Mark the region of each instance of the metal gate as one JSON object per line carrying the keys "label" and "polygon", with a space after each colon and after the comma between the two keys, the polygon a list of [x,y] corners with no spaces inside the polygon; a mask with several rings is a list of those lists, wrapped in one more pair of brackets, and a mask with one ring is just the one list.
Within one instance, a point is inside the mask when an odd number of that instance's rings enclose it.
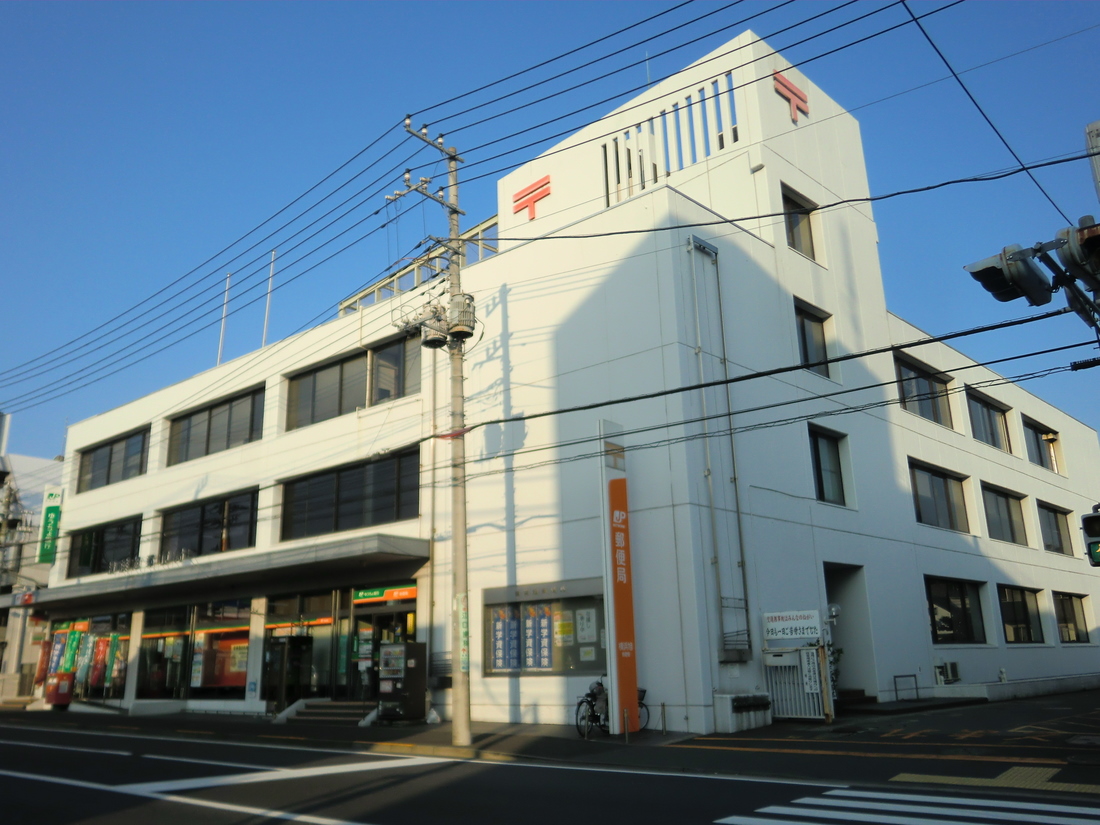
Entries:
{"label": "metal gate", "polygon": [[834,714],[831,683],[825,655],[825,648],[820,646],[769,650],[764,653],[764,659],[767,687],[771,698],[773,718],[783,718],[821,719],[827,722],[832,722]]}

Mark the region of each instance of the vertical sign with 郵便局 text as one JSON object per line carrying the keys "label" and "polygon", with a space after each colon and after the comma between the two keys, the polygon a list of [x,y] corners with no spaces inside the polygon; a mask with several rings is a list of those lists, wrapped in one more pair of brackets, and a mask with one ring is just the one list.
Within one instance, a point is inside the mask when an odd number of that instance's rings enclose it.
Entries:
{"label": "vertical sign with \u90f5\u4fbf\u5c40 text", "polygon": [[612,641],[612,654],[616,663],[616,679],[613,688],[616,693],[619,712],[626,710],[630,732],[638,730],[637,668],[635,642],[633,595],[633,577],[631,568],[629,514],[626,478],[613,478],[608,481],[608,499],[610,520],[611,580],[610,592],[614,617],[614,637]]}

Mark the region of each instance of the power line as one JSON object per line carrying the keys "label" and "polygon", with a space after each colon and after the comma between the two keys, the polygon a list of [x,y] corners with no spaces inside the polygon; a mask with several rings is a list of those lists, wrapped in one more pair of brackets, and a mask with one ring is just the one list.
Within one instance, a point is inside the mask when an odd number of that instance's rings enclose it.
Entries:
{"label": "power line", "polygon": [[[872,196],[842,199],[818,206],[812,211],[822,211],[859,203],[868,203],[937,190],[945,187],[968,183],[992,182],[1036,169],[1045,168],[1090,158],[1100,152],[1086,152],[1058,159],[1027,165],[1022,168],[1012,168],[1005,171],[943,181],[934,184]],[[712,221],[680,224],[644,229],[611,230],[599,233],[583,234],[558,234],[528,237],[500,237],[499,240],[518,242],[549,240],[575,240],[637,234],[740,223],[769,218],[785,217],[786,212],[773,212],[754,215],[720,219]]]}
{"label": "power line", "polygon": [[928,32],[914,13],[906,0],[900,1],[924,37],[950,72],[970,101],[1015,160],[1067,224],[1074,223],[1059,206],[1048,192],[1026,166],[1023,161],[978,102],[962,79],[933,40]]}

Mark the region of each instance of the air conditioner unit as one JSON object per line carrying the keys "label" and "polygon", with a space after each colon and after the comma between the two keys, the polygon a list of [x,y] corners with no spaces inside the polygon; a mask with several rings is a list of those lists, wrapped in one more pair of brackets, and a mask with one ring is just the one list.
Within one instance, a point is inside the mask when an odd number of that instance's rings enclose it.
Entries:
{"label": "air conditioner unit", "polygon": [[958,662],[945,662],[935,666],[936,679],[938,684],[950,684],[960,681]]}

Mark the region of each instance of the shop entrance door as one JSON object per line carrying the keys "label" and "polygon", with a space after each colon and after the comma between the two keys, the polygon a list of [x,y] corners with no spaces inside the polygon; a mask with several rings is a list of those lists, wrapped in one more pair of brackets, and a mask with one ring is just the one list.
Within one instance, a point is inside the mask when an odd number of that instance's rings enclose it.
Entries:
{"label": "shop entrance door", "polygon": [[310,636],[269,637],[267,652],[264,684],[268,686],[270,691],[267,699],[275,701],[276,710],[280,712],[299,699],[310,695],[311,689],[312,654],[313,640]]}
{"label": "shop entrance door", "polygon": [[414,635],[411,631],[414,613],[408,610],[355,614],[354,621],[354,631],[349,638],[347,682],[349,701],[376,702],[378,695],[378,681],[379,649],[381,644],[400,643],[410,640]]}

